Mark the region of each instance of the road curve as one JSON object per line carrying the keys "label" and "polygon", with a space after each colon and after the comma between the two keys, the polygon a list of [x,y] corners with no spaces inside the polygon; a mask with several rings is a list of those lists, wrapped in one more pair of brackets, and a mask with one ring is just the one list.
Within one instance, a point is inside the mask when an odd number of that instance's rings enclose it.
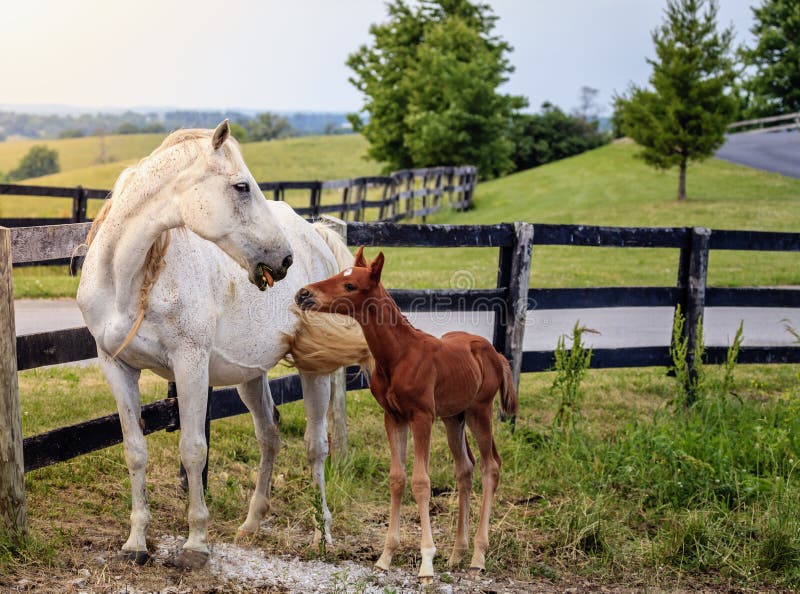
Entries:
{"label": "road curve", "polygon": [[791,177],[800,178],[800,130],[771,132],[767,131],[732,134],[728,136],[724,145],[717,151],[716,156],[720,159],[762,170],[779,173]]}

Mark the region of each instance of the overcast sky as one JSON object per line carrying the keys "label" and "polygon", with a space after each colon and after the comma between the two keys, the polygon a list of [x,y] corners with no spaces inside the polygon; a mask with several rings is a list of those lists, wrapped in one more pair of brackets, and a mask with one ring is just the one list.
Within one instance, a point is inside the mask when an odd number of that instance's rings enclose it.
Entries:
{"label": "overcast sky", "polygon": [[[354,111],[361,106],[361,97],[348,82],[349,71],[344,64],[349,53],[369,40],[369,24],[386,20],[384,0],[3,0],[0,34],[0,104],[61,104],[97,108],[118,107],[240,108],[274,110]],[[499,17],[497,32],[515,47],[510,59],[517,69],[504,90],[526,96],[535,110],[547,99],[567,110],[577,107],[580,87],[586,85],[600,89],[600,103],[607,106],[613,91],[624,91],[630,82],[645,83],[650,71],[644,59],[653,52],[650,33],[660,22],[666,0],[487,0]],[[739,41],[748,40],[752,19],[749,5],[761,0],[720,0],[720,24],[734,26]]]}

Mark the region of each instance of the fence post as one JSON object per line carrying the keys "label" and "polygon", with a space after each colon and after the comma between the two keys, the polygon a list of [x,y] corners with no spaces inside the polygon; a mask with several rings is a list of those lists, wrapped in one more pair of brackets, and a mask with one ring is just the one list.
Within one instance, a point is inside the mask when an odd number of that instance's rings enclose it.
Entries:
{"label": "fence post", "polygon": [[[206,459],[202,474],[203,491],[206,492],[208,483],[208,464],[210,449],[210,426],[211,420],[210,415],[211,399],[213,388],[209,386],[204,430],[206,439],[207,449]],[[188,492],[188,479],[185,467],[181,460],[179,471],[181,486],[184,492]],[[178,398],[177,389],[175,382],[168,382],[168,389],[167,398]],[[179,419],[175,425],[171,425],[165,429],[168,432],[174,431],[180,429]],[[177,405],[181,406],[179,400]]]}
{"label": "fence post", "polygon": [[82,186],[78,185],[75,189],[73,197],[72,214],[71,220],[74,223],[86,222],[87,199],[85,190]]}
{"label": "fence post", "polygon": [[514,238],[511,246],[500,247],[497,287],[505,289],[505,297],[501,307],[495,312],[494,333],[494,347],[507,358],[511,364],[515,387],[518,388],[522,362],[523,345],[528,299],[529,279],[534,231],[534,227],[531,223],[516,222]]}
{"label": "fence post", "polygon": [[310,203],[311,215],[314,219],[319,217],[319,209],[321,201],[322,185],[320,181],[315,181],[313,186],[310,191]]}
{"label": "fence post", "polygon": [[[698,345],[698,326],[703,323],[710,239],[711,233],[709,229],[701,227],[694,227],[689,230],[689,247],[681,249],[679,265],[677,288],[681,291],[680,304],[685,319],[684,330],[684,337],[688,337],[687,360],[690,386],[696,378],[694,353]],[[691,387],[687,386],[690,391],[690,400],[686,405],[691,405],[695,397],[691,392]]]}
{"label": "fence post", "polygon": [[[327,416],[328,428],[330,436],[330,452],[332,456],[342,458],[346,456],[348,447],[347,428],[346,393],[346,368],[340,368],[331,374],[331,387],[330,402]],[[347,233],[347,225],[345,221],[324,214],[321,220],[332,230],[338,234],[346,243]]]}
{"label": "fence post", "polygon": [[22,434],[17,371],[16,336],[14,315],[11,236],[9,228],[0,227],[0,302],[0,534],[8,535],[15,541],[21,540],[27,533],[27,518],[24,477],[23,438]]}

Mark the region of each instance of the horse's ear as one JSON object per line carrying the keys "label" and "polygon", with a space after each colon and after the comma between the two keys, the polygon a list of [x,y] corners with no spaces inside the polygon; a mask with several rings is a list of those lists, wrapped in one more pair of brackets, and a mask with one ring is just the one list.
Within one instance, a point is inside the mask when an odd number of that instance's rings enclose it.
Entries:
{"label": "horse's ear", "polygon": [[361,267],[365,268],[369,266],[368,265],[365,258],[363,254],[364,246],[360,246],[357,251],[355,256],[354,263],[354,267]]}
{"label": "horse's ear", "polygon": [[383,252],[379,252],[379,253],[373,260],[370,265],[371,272],[370,275],[373,280],[377,282],[380,281],[382,269],[384,264],[384,256]]}
{"label": "horse's ear", "polygon": [[230,127],[228,119],[224,119],[216,128],[213,135],[212,140],[212,145],[214,150],[218,150],[228,138],[230,134]]}

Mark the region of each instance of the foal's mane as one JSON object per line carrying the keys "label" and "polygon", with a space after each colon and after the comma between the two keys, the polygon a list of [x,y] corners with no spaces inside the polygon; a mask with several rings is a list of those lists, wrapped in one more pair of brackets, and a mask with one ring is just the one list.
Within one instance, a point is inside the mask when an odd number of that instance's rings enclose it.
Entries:
{"label": "foal's mane", "polygon": [[[87,235],[86,246],[91,246],[100,227],[107,217],[112,206],[113,197],[121,195],[143,162],[170,148],[187,141],[195,141],[212,136],[213,131],[201,129],[183,129],[170,133],[152,153],[121,173],[115,184],[111,194],[95,218]],[[111,357],[116,357],[131,341],[140,327],[149,303],[149,294],[165,264],[165,255],[170,242],[170,231],[166,230],[153,243],[147,253],[143,267],[143,282],[140,290],[137,311],[137,317],[130,331],[121,345]],[[229,156],[229,150],[224,144],[223,148]],[[229,139],[235,140],[231,135]]]}

